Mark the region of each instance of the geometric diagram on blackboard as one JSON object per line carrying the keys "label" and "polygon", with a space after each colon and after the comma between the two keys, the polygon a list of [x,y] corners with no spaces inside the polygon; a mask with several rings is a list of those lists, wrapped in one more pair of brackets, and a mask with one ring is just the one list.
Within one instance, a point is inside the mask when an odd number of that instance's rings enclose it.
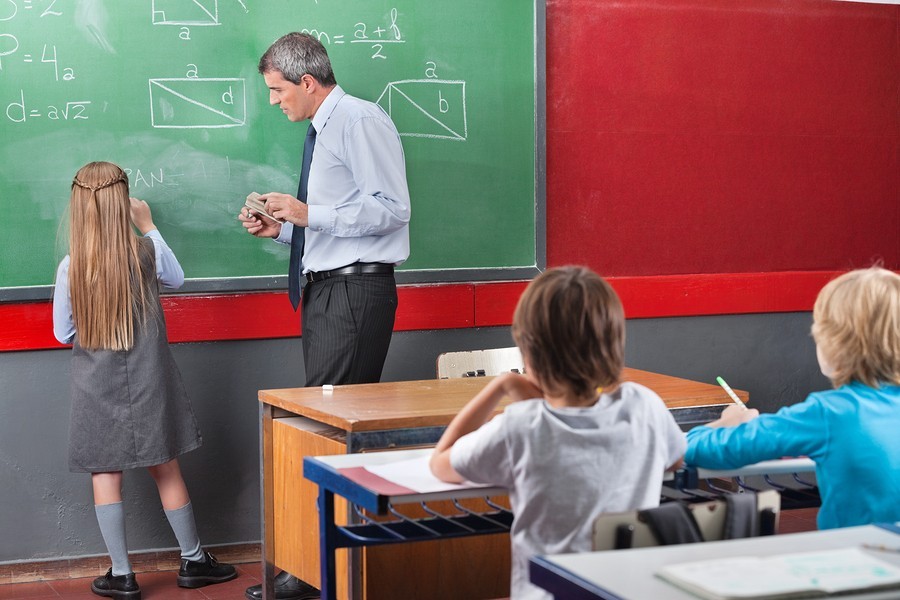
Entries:
{"label": "geometric diagram on blackboard", "polygon": [[467,125],[465,99],[465,81],[453,80],[421,79],[423,80],[402,80],[388,83],[377,102],[391,117],[401,136],[418,137],[463,141],[467,140]]}
{"label": "geometric diagram on blackboard", "polygon": [[219,25],[217,0],[152,0],[152,24],[157,25],[202,26],[210,26]]}
{"label": "geometric diagram on blackboard", "polygon": [[223,128],[244,126],[246,118],[245,80],[240,78],[168,78],[168,79],[149,79],[151,125],[155,128]]}

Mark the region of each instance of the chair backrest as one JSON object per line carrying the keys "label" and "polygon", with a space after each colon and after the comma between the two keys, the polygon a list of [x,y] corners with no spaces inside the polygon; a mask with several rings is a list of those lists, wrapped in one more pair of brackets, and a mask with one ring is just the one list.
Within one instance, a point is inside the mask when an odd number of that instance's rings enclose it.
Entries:
{"label": "chair backrest", "polygon": [[[654,546],[660,545],[647,522],[639,518],[639,510],[623,513],[605,514],[598,517],[593,524],[592,544],[595,551]],[[725,536],[727,505],[724,499],[693,503],[688,506],[696,522],[705,541],[722,540]],[[765,535],[777,532],[777,522],[780,509],[780,496],[776,490],[767,490],[756,493],[756,505],[761,525],[760,534]]]}
{"label": "chair backrest", "polygon": [[484,376],[491,376],[510,371],[524,373],[524,364],[519,348],[514,347],[467,351],[449,352],[438,355],[436,367],[437,377],[441,379],[448,378]]}

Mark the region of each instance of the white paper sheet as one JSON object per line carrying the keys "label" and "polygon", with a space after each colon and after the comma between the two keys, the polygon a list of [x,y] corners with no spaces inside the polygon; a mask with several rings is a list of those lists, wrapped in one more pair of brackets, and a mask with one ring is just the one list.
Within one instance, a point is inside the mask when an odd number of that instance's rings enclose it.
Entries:
{"label": "white paper sheet", "polygon": [[429,466],[430,452],[428,455],[386,463],[378,465],[366,466],[366,470],[396,484],[409,488],[419,493],[426,493],[441,492],[492,486],[475,484],[470,482],[462,484],[453,484],[444,482],[436,478],[431,472]]}

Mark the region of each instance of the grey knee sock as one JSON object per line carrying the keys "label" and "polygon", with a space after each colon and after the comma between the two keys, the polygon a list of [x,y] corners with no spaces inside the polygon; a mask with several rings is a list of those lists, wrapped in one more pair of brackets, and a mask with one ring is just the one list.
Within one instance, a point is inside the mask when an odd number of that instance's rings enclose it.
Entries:
{"label": "grey knee sock", "polygon": [[193,561],[199,561],[203,559],[203,553],[197,532],[191,503],[189,502],[181,508],[170,510],[165,510],[166,516],[174,532],[179,544],[182,558]]}
{"label": "grey knee sock", "polygon": [[112,562],[112,575],[124,575],[132,572],[132,567],[128,557],[125,526],[125,515],[122,502],[102,505],[95,505],[95,511],[100,529]]}

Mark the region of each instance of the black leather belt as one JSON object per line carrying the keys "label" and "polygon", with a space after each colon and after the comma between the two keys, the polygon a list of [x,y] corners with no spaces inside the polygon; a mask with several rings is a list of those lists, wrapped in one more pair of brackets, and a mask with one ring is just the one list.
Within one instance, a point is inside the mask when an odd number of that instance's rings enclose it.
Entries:
{"label": "black leather belt", "polygon": [[395,271],[393,264],[377,263],[358,262],[344,267],[327,271],[315,272],[310,272],[306,273],[306,278],[309,283],[322,281],[329,278],[343,275],[364,274],[391,274]]}

